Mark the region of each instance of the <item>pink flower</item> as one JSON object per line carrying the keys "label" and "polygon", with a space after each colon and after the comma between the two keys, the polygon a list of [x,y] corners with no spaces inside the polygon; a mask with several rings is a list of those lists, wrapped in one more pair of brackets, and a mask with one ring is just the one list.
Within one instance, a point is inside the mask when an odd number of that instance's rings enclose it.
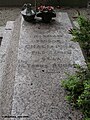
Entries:
{"label": "pink flower", "polygon": [[55,9],[51,6],[47,6],[47,7],[40,5],[42,6],[38,7],[38,10],[41,11],[51,11]]}

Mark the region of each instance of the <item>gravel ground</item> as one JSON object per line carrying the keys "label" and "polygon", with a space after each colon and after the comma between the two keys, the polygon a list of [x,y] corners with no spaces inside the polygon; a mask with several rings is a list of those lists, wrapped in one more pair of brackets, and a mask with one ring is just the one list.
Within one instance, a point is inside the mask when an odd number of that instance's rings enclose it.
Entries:
{"label": "gravel ground", "polygon": [[84,16],[85,16],[90,19],[90,9],[84,8],[64,8],[60,10],[66,12],[67,12],[71,20],[75,20],[71,17],[76,16],[78,10],[80,14]]}
{"label": "gravel ground", "polygon": [[[18,8],[14,7],[10,8],[6,7],[8,8],[2,7],[0,7],[0,26],[5,26],[7,21],[12,21],[16,19],[18,15],[19,17],[20,13],[21,8]],[[86,17],[90,18],[90,9],[84,8],[60,8],[62,9],[57,9],[57,11],[62,11],[67,12],[72,20],[74,20],[72,18],[75,14],[76,16],[77,10],[79,10],[81,14],[86,16]]]}
{"label": "gravel ground", "polygon": [[6,8],[0,7],[0,26],[5,26],[7,21],[12,21],[16,19],[20,14],[20,8],[12,7],[14,8]]}

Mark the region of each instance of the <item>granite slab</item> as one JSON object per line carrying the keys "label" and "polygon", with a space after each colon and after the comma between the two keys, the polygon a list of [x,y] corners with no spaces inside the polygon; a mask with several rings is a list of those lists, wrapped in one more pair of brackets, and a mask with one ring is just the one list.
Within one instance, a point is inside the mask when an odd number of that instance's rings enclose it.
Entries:
{"label": "granite slab", "polygon": [[14,81],[16,68],[17,62],[18,45],[19,41],[19,35],[21,22],[20,21],[20,17],[15,20],[17,21],[9,22],[8,21],[6,28],[5,27],[5,32],[3,37],[2,44],[0,50],[0,112],[1,112],[0,116],[0,120],[1,120],[5,119],[6,120],[3,116],[4,115],[5,115],[9,116],[11,113],[12,105],[13,91]]}
{"label": "granite slab", "polygon": [[70,106],[65,99],[65,94],[64,90],[61,86],[61,81],[67,77],[65,73],[73,74],[75,72],[74,69],[73,64],[77,63],[83,66],[85,65],[85,60],[83,56],[82,52],[78,43],[75,43],[71,41],[72,37],[69,33],[68,30],[73,27],[72,26],[71,22],[67,14],[67,13],[62,12],[62,13],[58,12],[60,13],[57,13],[57,18],[50,23],[51,24],[38,23],[34,24],[25,22],[22,17],[20,35],[18,50],[17,65],[16,69],[14,87],[12,107],[11,116],[10,120],[71,120],[69,119],[76,120],[80,120],[82,119],[81,115],[79,111],[74,111]]}
{"label": "granite slab", "polygon": [[1,103],[2,99],[2,91],[3,81],[2,83],[3,79],[3,74],[4,76],[5,72],[6,58],[8,49],[10,45],[10,42],[12,35],[14,25],[14,21],[8,21],[6,25],[5,29],[3,33],[3,37],[1,46],[0,47],[0,119],[2,120],[1,114],[2,112],[2,106],[1,108],[2,101]]}

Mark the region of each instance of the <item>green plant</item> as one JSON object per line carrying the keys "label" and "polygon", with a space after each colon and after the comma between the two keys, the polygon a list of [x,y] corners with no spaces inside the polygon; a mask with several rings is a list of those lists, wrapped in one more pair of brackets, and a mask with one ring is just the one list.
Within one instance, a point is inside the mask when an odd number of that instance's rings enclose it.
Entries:
{"label": "green plant", "polygon": [[[77,101],[78,95],[80,95],[82,92],[84,88],[83,84],[82,83],[81,81],[80,83],[80,78],[78,76],[74,75],[72,76],[68,76],[68,80],[64,80],[62,83],[63,87],[68,91],[67,95],[68,94],[66,97],[68,101],[69,100],[71,102],[75,105]],[[78,88],[79,88],[79,89],[78,90]]]}
{"label": "green plant", "polygon": [[75,74],[76,75],[68,75],[67,79],[62,81],[62,85],[65,89],[67,92],[67,94],[66,99],[76,107],[80,108],[84,114],[86,118],[87,117],[88,119],[86,120],[89,120],[90,118],[90,73],[89,69],[85,68],[87,69],[81,67],[78,65],[74,66],[78,69],[77,70]]}
{"label": "green plant", "polygon": [[79,42],[81,46],[85,52],[88,58],[90,55],[90,20],[85,18],[86,17],[79,16],[77,20],[78,24],[79,24],[79,28],[75,28],[70,30],[70,35],[71,33],[73,35],[73,39],[71,40]]}
{"label": "green plant", "polygon": [[83,120],[90,120],[90,118],[86,118]]}
{"label": "green plant", "polygon": [[67,80],[62,81],[62,86],[67,90],[67,94],[66,99],[76,107],[80,108],[81,110],[84,114],[85,118],[84,120],[90,120],[90,20],[86,19],[85,17],[79,16],[77,22],[78,20],[79,28],[72,29],[68,32],[73,35],[73,39],[72,40],[76,42],[79,42],[86,55],[87,59],[87,67],[86,69],[79,66],[80,65],[75,65],[75,66],[77,69],[75,75],[68,75],[68,76]]}
{"label": "green plant", "polygon": [[80,108],[82,108],[82,110],[84,113],[84,115],[90,117],[90,80],[88,80],[84,82],[84,90],[80,96],[78,98],[77,103]]}

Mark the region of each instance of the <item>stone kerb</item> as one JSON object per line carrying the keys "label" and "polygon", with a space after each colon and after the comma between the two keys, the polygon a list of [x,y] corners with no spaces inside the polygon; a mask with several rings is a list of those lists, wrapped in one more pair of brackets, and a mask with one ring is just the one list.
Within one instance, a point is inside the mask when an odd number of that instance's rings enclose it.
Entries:
{"label": "stone kerb", "polygon": [[13,21],[8,22],[6,26],[3,38],[2,44],[0,50],[1,50],[0,53],[0,86],[1,84],[0,89],[0,113],[1,111],[0,117],[2,116],[1,120],[5,119],[4,116],[5,115],[9,116],[11,113],[12,105],[13,89],[15,75],[15,71],[16,67],[18,49],[19,37],[20,33],[19,35],[20,29],[21,21],[20,17],[16,19],[17,20],[13,22]]}
{"label": "stone kerb", "polygon": [[8,23],[7,21],[7,24],[5,28],[5,31],[4,31],[2,43],[0,49],[0,79],[3,74],[2,72],[1,72],[5,64],[6,57],[9,45],[10,45],[10,42],[12,35],[14,24],[14,22],[13,21],[9,21]]}
{"label": "stone kerb", "polygon": [[8,49],[10,45],[10,42],[12,35],[14,25],[14,21],[10,21],[8,22],[7,22],[4,33],[3,34],[3,38],[2,43],[0,49],[0,119],[1,117],[1,109],[2,111],[1,103],[2,99],[1,101],[2,97],[2,80],[3,76],[5,73],[3,72],[5,72],[6,58]]}
{"label": "stone kerb", "polygon": [[85,60],[83,56],[82,52],[78,43],[73,43],[75,42],[70,41],[72,37],[68,32],[68,30],[73,27],[72,26],[68,16],[67,13],[57,13],[57,16],[56,21],[50,24],[39,23],[35,24],[28,23],[22,20],[21,22],[21,26],[19,43],[18,50],[16,74],[15,73],[14,91],[13,98],[11,115],[16,118],[10,118],[13,120],[57,120],[65,120],[69,119],[69,117],[74,120],[79,120],[80,118],[80,113],[78,112],[72,111],[71,107],[68,104],[65,100],[64,95],[64,91],[60,84],[60,81],[65,78],[66,78],[65,72],[72,73],[74,72],[73,64],[77,63],[81,65],[85,65]]}

